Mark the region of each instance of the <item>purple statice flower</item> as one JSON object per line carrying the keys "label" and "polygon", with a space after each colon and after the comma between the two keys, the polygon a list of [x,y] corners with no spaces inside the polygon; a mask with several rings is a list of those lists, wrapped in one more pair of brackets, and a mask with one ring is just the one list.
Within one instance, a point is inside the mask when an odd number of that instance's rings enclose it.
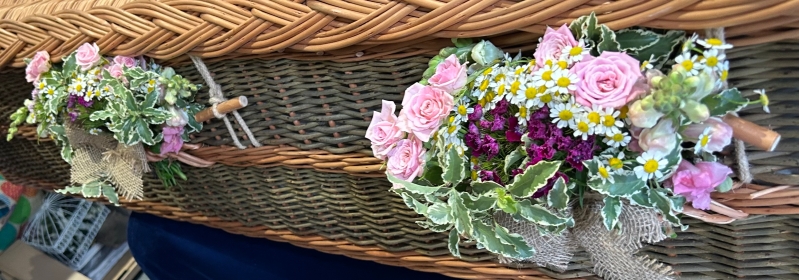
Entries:
{"label": "purple statice flower", "polygon": [[508,101],[504,99],[501,99],[496,105],[496,106],[491,112],[494,116],[501,115],[507,113],[509,105],[510,105]]}
{"label": "purple statice flower", "polygon": [[521,132],[519,132],[518,122],[518,118],[513,117],[508,119],[508,129],[507,129],[505,134],[508,141],[512,143],[515,142],[521,142],[521,136],[522,136]]}
{"label": "purple statice flower", "polygon": [[528,122],[528,127],[527,125],[528,133],[528,137],[529,137],[534,140],[543,140],[547,138],[547,125],[539,120],[531,119]]}
{"label": "purple statice flower", "polygon": [[515,169],[511,170],[510,174],[509,174],[511,179],[515,178],[514,177],[519,175],[523,173],[525,169],[519,168],[520,169]]}
{"label": "purple statice flower", "polygon": [[483,138],[483,143],[480,148],[482,151],[486,156],[488,160],[490,160],[499,153],[499,146],[495,139],[489,135],[484,135]]}
{"label": "purple statice flower", "polygon": [[548,106],[544,105],[546,106],[544,106],[533,113],[531,115],[531,119],[540,120],[544,120],[549,118],[550,112]]}
{"label": "purple statice flower", "polygon": [[526,151],[527,151],[529,159],[526,166],[530,166],[536,164],[544,159],[544,152],[542,147],[538,145],[533,143],[528,147]]}
{"label": "purple statice flower", "polygon": [[505,125],[507,118],[501,115],[495,115],[490,128],[491,131],[498,131],[505,130]]}
{"label": "purple statice flower", "polygon": [[71,94],[67,97],[67,108],[74,108],[75,103],[76,104],[78,96]]}
{"label": "purple statice flower", "polygon": [[[470,122],[468,126],[468,130],[464,137],[465,144],[471,149],[474,151],[478,150],[479,148],[482,144],[482,142],[479,131],[475,123],[471,122]],[[474,156],[479,156],[479,154],[478,154]]]}
{"label": "purple statice flower", "polygon": [[579,171],[583,170],[584,166],[582,162],[593,158],[595,149],[596,149],[594,136],[590,136],[586,141],[580,139],[569,149],[566,157],[566,161],[574,168]]}
{"label": "purple statice flower", "polygon": [[547,195],[554,185],[554,184],[558,178],[563,178],[566,184],[569,181],[568,176],[564,173],[558,171],[552,178],[548,179],[547,184],[543,187],[535,192],[532,197],[533,198],[539,198],[544,196]]}
{"label": "purple statice flower", "polygon": [[482,106],[478,104],[476,104],[473,109],[475,110],[472,113],[468,114],[468,120],[471,121],[477,121],[481,119],[483,115]]}
{"label": "purple statice flower", "polygon": [[92,106],[94,101],[92,100],[86,100],[80,96],[72,94],[71,93],[68,97],[67,102],[67,107],[70,108],[74,108],[75,104],[79,104],[82,106],[87,108]]}
{"label": "purple statice flower", "polygon": [[75,110],[71,111],[68,114],[71,122],[75,122],[77,119],[79,115],[79,112]]}
{"label": "purple statice flower", "polygon": [[31,95],[32,99],[30,99],[36,101],[39,95],[39,93],[38,89],[33,89],[31,93]]}
{"label": "purple statice flower", "polygon": [[492,121],[489,121],[484,119],[479,121],[481,122],[479,123],[481,128],[485,128],[490,129],[492,126]]}
{"label": "purple statice flower", "polygon": [[479,172],[479,176],[482,181],[492,181],[498,184],[503,185],[502,181],[500,177],[497,173],[493,171],[482,170]]}
{"label": "purple statice flower", "polygon": [[176,153],[180,152],[183,142],[182,136],[184,128],[182,127],[165,126],[163,129],[163,142],[160,149],[160,155],[165,155],[168,153]]}

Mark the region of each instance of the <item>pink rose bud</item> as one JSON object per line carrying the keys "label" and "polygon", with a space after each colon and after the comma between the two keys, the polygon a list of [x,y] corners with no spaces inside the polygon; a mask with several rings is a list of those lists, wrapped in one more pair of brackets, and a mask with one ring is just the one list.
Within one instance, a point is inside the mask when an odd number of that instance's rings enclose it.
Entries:
{"label": "pink rose bud", "polygon": [[26,76],[26,80],[31,83],[37,82],[39,79],[41,74],[45,73],[50,70],[51,65],[50,62],[50,58],[49,54],[45,51],[40,51],[35,54],[33,58],[27,66],[25,72]]}
{"label": "pink rose bud", "polygon": [[678,145],[675,128],[672,119],[662,119],[658,124],[651,128],[644,129],[640,134],[639,143],[640,147],[645,151],[656,151],[665,154],[669,154]]}
{"label": "pink rose bud", "polygon": [[688,125],[681,133],[685,140],[695,142],[699,141],[699,137],[703,134],[706,128],[710,128],[710,137],[705,149],[709,152],[717,152],[722,150],[731,143],[733,132],[732,128],[721,120],[720,118],[712,117],[706,120],[702,123]]}
{"label": "pink rose bud", "polygon": [[715,162],[699,162],[694,165],[687,161],[683,160],[672,177],[665,182],[665,186],[673,188],[674,193],[686,197],[687,201],[692,202],[692,206],[697,209],[709,210],[711,201],[710,194],[718,186],[725,181],[732,172],[730,168],[722,164]]}
{"label": "pink rose bud", "polygon": [[407,89],[402,103],[403,108],[399,117],[399,122],[402,129],[415,135],[423,142],[429,141],[432,135],[440,126],[444,118],[448,116],[454,105],[454,100],[452,95],[447,93],[440,89],[434,87],[421,85],[417,83]]}
{"label": "pink rose bud", "polygon": [[548,60],[553,62],[553,63],[558,61],[563,51],[566,47],[571,47],[578,46],[578,43],[566,24],[565,24],[556,30],[549,27],[547,27],[544,35],[535,51],[534,56],[537,67],[543,67]]}
{"label": "pink rose bud", "polygon": [[574,94],[577,102],[584,106],[589,107],[596,105],[603,107],[620,108],[634,99],[643,92],[644,88],[638,86],[639,80],[643,80],[643,76],[640,70],[640,62],[626,54],[622,53],[608,51],[595,58],[588,56],[578,63],[573,66],[572,71],[578,76],[579,80],[578,85]]}
{"label": "pink rose bud", "polygon": [[374,156],[384,160],[394,144],[401,140],[402,132],[400,128],[397,124],[397,118],[394,114],[396,107],[395,102],[384,100],[382,102],[382,111],[378,112],[373,112],[373,117],[369,126],[366,132],[366,138],[370,140],[372,144],[372,148]]}
{"label": "pink rose bud", "polygon": [[466,64],[461,64],[455,54],[453,54],[437,65],[435,74],[428,80],[431,85],[444,91],[451,94],[456,90],[465,86],[467,81]]}
{"label": "pink rose bud", "polygon": [[135,58],[123,56],[115,56],[113,60],[114,63],[124,65],[125,67],[132,68],[136,66],[137,62]]}
{"label": "pink rose bud", "polygon": [[[404,139],[397,142],[396,145],[389,155],[386,165],[387,172],[400,179],[411,182],[419,175],[421,174],[424,164],[425,149],[424,149],[422,141],[415,137],[412,136],[407,139]],[[395,189],[400,186],[394,185]]]}
{"label": "pink rose bud", "polygon": [[123,65],[121,64],[114,64],[109,67],[108,70],[111,76],[118,79],[124,75],[123,69]]}
{"label": "pink rose bud", "polygon": [[90,43],[85,43],[77,49],[75,56],[76,58],[76,64],[84,71],[86,71],[97,65],[101,58],[99,52],[99,48],[96,43],[88,44]]}

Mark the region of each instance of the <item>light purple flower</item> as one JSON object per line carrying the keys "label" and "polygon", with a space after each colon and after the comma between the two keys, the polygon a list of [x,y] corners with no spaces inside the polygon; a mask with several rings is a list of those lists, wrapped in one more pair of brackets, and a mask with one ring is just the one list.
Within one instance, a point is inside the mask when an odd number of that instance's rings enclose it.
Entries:
{"label": "light purple flower", "polygon": [[183,143],[182,135],[184,130],[183,127],[179,127],[165,126],[163,129],[163,142],[160,149],[160,153],[162,156],[168,153],[177,153],[181,150]]}
{"label": "light purple flower", "polygon": [[471,121],[477,121],[481,119],[483,115],[482,106],[478,104],[476,105],[475,105],[473,113],[468,114],[468,120]]}

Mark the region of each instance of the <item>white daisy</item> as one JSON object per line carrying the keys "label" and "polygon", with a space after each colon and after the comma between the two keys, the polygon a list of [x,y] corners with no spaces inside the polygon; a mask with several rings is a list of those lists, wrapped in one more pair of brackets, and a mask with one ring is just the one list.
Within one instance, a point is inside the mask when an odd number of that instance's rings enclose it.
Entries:
{"label": "white daisy", "polygon": [[759,90],[754,90],[754,92],[760,95],[759,100],[762,105],[763,105],[763,109],[765,112],[770,114],[770,110],[768,106],[769,104],[769,100],[766,94],[765,89],[757,89]]}
{"label": "white daisy", "polygon": [[706,39],[703,39],[697,40],[697,43],[701,45],[706,48],[715,49],[731,49],[733,46],[722,41],[721,39],[717,38],[710,38]]}
{"label": "white daisy", "polygon": [[683,43],[681,51],[684,53],[689,51],[694,48],[696,42],[698,38],[698,35],[695,33],[690,37]]}
{"label": "white daisy", "polygon": [[701,61],[704,65],[706,69],[711,70],[720,70],[722,64],[726,58],[726,54],[719,54],[719,49],[710,49],[703,52],[703,58]]}
{"label": "white daisy", "polygon": [[581,135],[582,140],[587,140],[588,136],[595,134],[594,130],[595,124],[590,122],[587,118],[587,114],[583,113],[578,117],[576,119],[576,124],[574,130],[573,137],[580,137]]}
{"label": "white daisy", "polygon": [[573,47],[568,46],[562,50],[561,59],[573,64],[582,60],[585,55],[589,55],[589,49],[585,47],[585,42],[581,38],[578,45]]}
{"label": "white daisy", "polygon": [[712,136],[710,127],[708,127],[699,135],[698,139],[694,148],[694,150],[695,154],[699,154],[703,151],[706,151],[707,146],[710,141]]}
{"label": "white daisy", "polygon": [[576,126],[576,118],[580,116],[584,112],[581,112],[579,107],[575,106],[573,100],[565,103],[554,104],[551,108],[550,117],[553,118],[552,122],[557,124],[557,128],[562,128],[566,127],[573,128]]}
{"label": "white daisy", "polygon": [[718,69],[719,71],[719,75],[720,81],[726,81],[728,77],[729,73],[729,61],[726,60],[721,63]]}
{"label": "white daisy", "polygon": [[93,128],[88,130],[89,134],[94,135],[99,135],[101,132],[102,131],[98,128]]}
{"label": "white daisy", "polygon": [[492,73],[496,70],[498,66],[494,65],[493,67],[485,69],[482,74],[477,77],[474,82],[474,89],[472,92],[472,96],[479,100],[483,98],[490,88],[490,82],[492,81],[493,77]]}
{"label": "white daisy", "polygon": [[602,117],[603,111],[601,107],[597,105],[593,105],[590,108],[586,107],[586,113],[585,115],[588,121],[594,126],[594,130],[595,134],[599,135],[600,134],[604,134],[604,126],[601,126]]}
{"label": "white daisy", "polygon": [[605,108],[602,114],[601,122],[598,126],[602,128],[602,130],[605,135],[612,136],[619,132],[621,127],[625,124],[619,119],[620,112],[609,107],[610,108]]}
{"label": "white daisy", "polygon": [[47,118],[47,122],[50,123],[54,123],[55,121],[55,117],[52,115],[48,115]]}
{"label": "white daisy", "polygon": [[521,126],[526,126],[529,114],[528,108],[521,106],[523,107],[519,107],[519,111],[514,116],[518,118],[518,125]]}
{"label": "white daisy", "polygon": [[441,137],[445,144],[449,144],[453,143],[458,142],[459,137],[458,136],[459,124],[461,123],[455,121],[455,116],[450,116],[447,123],[447,126],[443,126],[438,132],[439,137]]}
{"label": "white daisy", "polygon": [[603,156],[606,160],[604,161],[608,166],[614,170],[622,170],[624,166],[624,162],[625,156],[624,152],[620,151],[619,150],[618,154],[616,149],[609,149],[603,152]]}
{"label": "white daisy", "polygon": [[36,87],[36,89],[38,89],[40,91],[44,90],[47,85],[47,82],[46,84],[45,79],[40,79],[40,81]]}
{"label": "white daisy", "polygon": [[527,88],[527,83],[523,77],[518,77],[509,83],[510,85],[507,91],[506,100],[514,104],[521,104],[525,99],[526,101],[525,95],[525,91]]}
{"label": "white daisy", "polygon": [[608,146],[613,147],[624,147],[628,145],[631,140],[631,136],[626,132],[624,132],[618,131],[611,135],[606,135],[605,139],[603,140]]}
{"label": "white daisy", "polygon": [[696,55],[692,55],[688,52],[686,52],[675,58],[675,62],[683,67],[687,71],[689,75],[698,75],[700,70],[704,68],[703,63],[697,60],[698,57]]}
{"label": "white daisy", "polygon": [[547,89],[544,87],[537,89],[532,83],[528,83],[526,87],[523,95],[525,99],[523,103],[521,103],[520,107],[523,106],[528,108],[538,107],[542,107],[544,103],[540,101],[539,96],[539,90],[542,92],[546,92]]}
{"label": "white daisy", "polygon": [[664,176],[662,170],[668,165],[668,160],[664,158],[664,156],[662,153],[653,151],[647,151],[640,156],[635,160],[642,165],[635,166],[634,171],[638,178],[643,179],[641,180],[658,179]]}
{"label": "white daisy", "polygon": [[536,88],[544,86],[547,88],[551,88],[555,86],[555,81],[552,77],[554,73],[560,67],[548,65],[544,65],[544,66],[537,70],[533,75],[533,81]]}
{"label": "white daisy", "polygon": [[576,74],[570,72],[569,70],[564,69],[556,71],[552,74],[552,78],[555,82],[555,87],[554,85],[553,90],[561,94],[566,94],[572,92],[577,89],[576,84],[579,80]]}
{"label": "white daisy", "polygon": [[49,97],[55,94],[56,93],[56,89],[55,86],[49,85],[42,90],[40,90],[40,94],[42,94],[43,93],[45,97]]}
{"label": "white daisy", "polygon": [[603,183],[606,182],[615,183],[613,176],[615,174],[614,170],[610,169],[601,162],[597,161],[598,168],[596,174],[593,174],[592,177],[601,179]]}
{"label": "white daisy", "polygon": [[655,61],[654,54],[652,54],[648,60],[646,60],[642,61],[641,66],[641,71],[649,70],[654,68],[654,64],[653,64]]}
{"label": "white daisy", "polygon": [[468,107],[470,102],[469,98],[464,97],[460,99],[459,99],[455,106],[456,107],[452,110],[456,112],[455,119],[456,122],[464,122],[468,120],[468,114],[470,114],[474,112],[474,108]]}
{"label": "white daisy", "polygon": [[[514,69],[514,75],[517,77],[523,76],[522,74],[528,72],[530,65],[528,64],[525,64],[517,66]],[[523,75],[525,76],[527,75]]]}

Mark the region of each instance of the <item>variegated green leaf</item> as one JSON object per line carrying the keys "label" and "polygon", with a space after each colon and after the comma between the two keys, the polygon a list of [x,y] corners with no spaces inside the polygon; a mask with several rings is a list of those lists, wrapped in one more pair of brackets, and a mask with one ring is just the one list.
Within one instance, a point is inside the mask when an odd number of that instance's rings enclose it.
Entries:
{"label": "variegated green leaf", "polygon": [[76,59],[75,54],[77,53],[72,53],[63,59],[64,62],[62,67],[63,71],[63,74],[67,76],[67,77],[71,76],[72,73],[76,71],[77,67]]}
{"label": "variegated green leaf", "polygon": [[603,181],[599,178],[595,178],[588,181],[588,186],[592,189],[604,195],[616,197],[624,197],[626,198],[640,192],[647,187],[646,182],[640,179],[632,172],[625,172],[627,173],[615,174],[613,176],[614,180],[613,184],[609,181]]}
{"label": "variegated green leaf", "polygon": [[102,193],[109,201],[110,202],[116,206],[119,206],[119,199],[117,194],[113,186],[106,184],[102,186]]}
{"label": "variegated green leaf", "polygon": [[142,110],[142,115],[146,117],[148,123],[153,124],[161,124],[173,117],[170,112],[163,109],[150,108],[146,108]]}
{"label": "variegated green leaf", "polygon": [[460,237],[456,230],[452,230],[449,234],[448,247],[452,255],[459,258],[460,254],[458,245],[460,241]]}
{"label": "variegated green leaf", "polygon": [[399,194],[403,198],[403,202],[411,209],[418,213],[418,214],[425,215],[427,214],[428,208],[426,204],[420,202],[408,193],[403,192]]}
{"label": "variegated green leaf", "polygon": [[745,99],[737,88],[730,88],[732,89],[727,89],[718,94],[710,95],[702,99],[702,103],[706,105],[710,110],[710,116],[723,116],[730,112],[735,112],[746,106],[747,101],[746,97]]}
{"label": "variegated green leaf", "polygon": [[495,223],[495,229],[496,235],[500,242],[512,246],[514,249],[514,253],[516,253],[519,259],[528,259],[532,257],[535,251],[524,239],[521,235],[514,233],[509,233],[507,229],[498,224]]}
{"label": "variegated green leaf", "polygon": [[523,173],[515,177],[513,182],[508,187],[509,193],[516,197],[526,198],[532,196],[537,190],[546,185],[547,180],[555,174],[560,166],[561,162],[559,161],[542,161],[534,165],[527,167]]}
{"label": "variegated green leaf", "polygon": [[622,204],[619,198],[617,197],[606,196],[603,200],[604,204],[602,208],[601,215],[603,219],[605,227],[610,231],[616,228],[618,221],[619,216],[622,210]]}
{"label": "variegated green leaf", "polygon": [[421,221],[416,221],[416,224],[426,229],[428,229],[434,232],[443,232],[451,230],[453,226],[452,224],[439,225],[431,223],[429,220],[423,220]]}
{"label": "variegated green leaf", "polygon": [[427,216],[433,224],[448,224],[453,222],[451,211],[451,207],[443,202],[441,203],[436,203],[432,205],[427,208]]}
{"label": "variegated green leaf", "polygon": [[649,30],[639,29],[641,28],[632,28],[628,29],[624,29],[616,32],[616,38],[621,50],[628,51],[635,51],[653,46],[655,44],[661,39],[661,35]]}
{"label": "variegated green leaf", "polygon": [[504,171],[506,174],[510,174],[510,171],[519,167],[520,166],[516,163],[519,161],[523,158],[526,157],[526,153],[521,146],[516,149],[512,151],[509,155],[505,157],[504,164]]}
{"label": "variegated green leaf", "polygon": [[[503,243],[503,241],[498,238],[495,228],[479,220],[474,222],[474,237],[477,242],[490,252],[518,259],[520,258],[520,253],[512,245]],[[507,240],[506,243],[510,243]]]}
{"label": "variegated green leaf", "polygon": [[136,124],[136,131],[140,138],[140,141],[146,145],[151,146],[155,144],[153,140],[153,136],[154,136],[152,131],[149,127],[149,124],[143,120],[139,118]]}
{"label": "variegated green leaf", "polygon": [[443,178],[444,182],[456,185],[462,181],[466,177],[466,173],[464,165],[464,160],[458,153],[457,149],[449,149],[448,154],[449,159],[447,165],[444,169]]}
{"label": "variegated green leaf", "polygon": [[443,195],[447,193],[448,189],[440,187],[431,187],[423,186],[397,178],[393,175],[387,172],[387,177],[390,182],[395,184],[399,184],[403,190],[416,194],[436,196]]}
{"label": "variegated green leaf", "polygon": [[523,200],[518,202],[519,211],[518,215],[526,220],[542,226],[555,226],[564,225],[573,226],[574,221],[571,217],[565,218],[561,217],[538,205],[532,205],[531,200]]}
{"label": "variegated green leaf", "polygon": [[640,61],[648,60],[652,57],[654,57],[655,65],[654,65],[656,69],[661,68],[665,62],[669,59],[670,55],[674,50],[685,39],[685,35],[684,31],[671,30],[661,35],[658,41],[650,46],[633,51],[627,53]]}
{"label": "variegated green leaf", "polygon": [[600,54],[605,51],[616,52],[620,50],[619,42],[617,42],[616,36],[615,32],[605,25],[600,25],[601,34],[601,38],[597,45],[597,49]]}
{"label": "variegated green leaf", "polygon": [[562,178],[558,178],[555,182],[552,188],[547,195],[547,205],[558,210],[564,210],[568,205],[569,201],[568,188],[565,182]]}
{"label": "variegated green leaf", "polygon": [[58,189],[54,190],[56,192],[62,194],[80,194],[82,191],[82,186],[67,186],[62,189]]}
{"label": "variegated green leaf", "polygon": [[519,211],[518,202],[511,195],[507,195],[503,188],[498,188],[500,189],[496,189],[497,194],[497,198],[496,202],[498,207],[505,212],[511,214],[515,214]]}
{"label": "variegated green leaf", "polygon": [[649,199],[655,207],[666,219],[669,222],[673,225],[681,225],[681,221],[672,210],[672,202],[667,193],[666,189],[651,189],[649,193]]}
{"label": "variegated green leaf", "polygon": [[472,192],[479,195],[480,194],[485,194],[493,191],[499,188],[503,188],[503,186],[496,183],[492,181],[473,181],[471,182]]}
{"label": "variegated green leaf", "polygon": [[460,234],[468,236],[473,232],[474,226],[472,223],[472,218],[470,217],[468,209],[464,205],[463,201],[459,195],[450,195],[448,202],[452,210],[452,214],[455,224],[455,228],[458,232]]}
{"label": "variegated green leaf", "polygon": [[89,198],[100,197],[101,195],[101,184],[98,182],[89,182],[91,183],[83,184],[81,194],[85,197]]}
{"label": "variegated green leaf", "polygon": [[634,194],[629,197],[629,200],[631,204],[643,207],[649,208],[653,208],[655,207],[652,202],[649,201],[649,190],[648,188],[644,188],[641,192]]}
{"label": "variegated green leaf", "polygon": [[92,121],[96,121],[109,119],[110,118],[114,115],[113,112],[106,110],[99,110],[92,113],[89,118]]}
{"label": "variegated green leaf", "polygon": [[484,212],[492,209],[497,201],[497,197],[487,196],[481,195],[476,197],[464,192],[465,193],[459,193],[462,199],[465,207],[469,210],[473,212]]}
{"label": "variegated green leaf", "polygon": [[733,183],[732,179],[729,177],[728,177],[718,186],[717,186],[715,190],[718,192],[722,192],[722,193],[730,191],[732,189]]}

